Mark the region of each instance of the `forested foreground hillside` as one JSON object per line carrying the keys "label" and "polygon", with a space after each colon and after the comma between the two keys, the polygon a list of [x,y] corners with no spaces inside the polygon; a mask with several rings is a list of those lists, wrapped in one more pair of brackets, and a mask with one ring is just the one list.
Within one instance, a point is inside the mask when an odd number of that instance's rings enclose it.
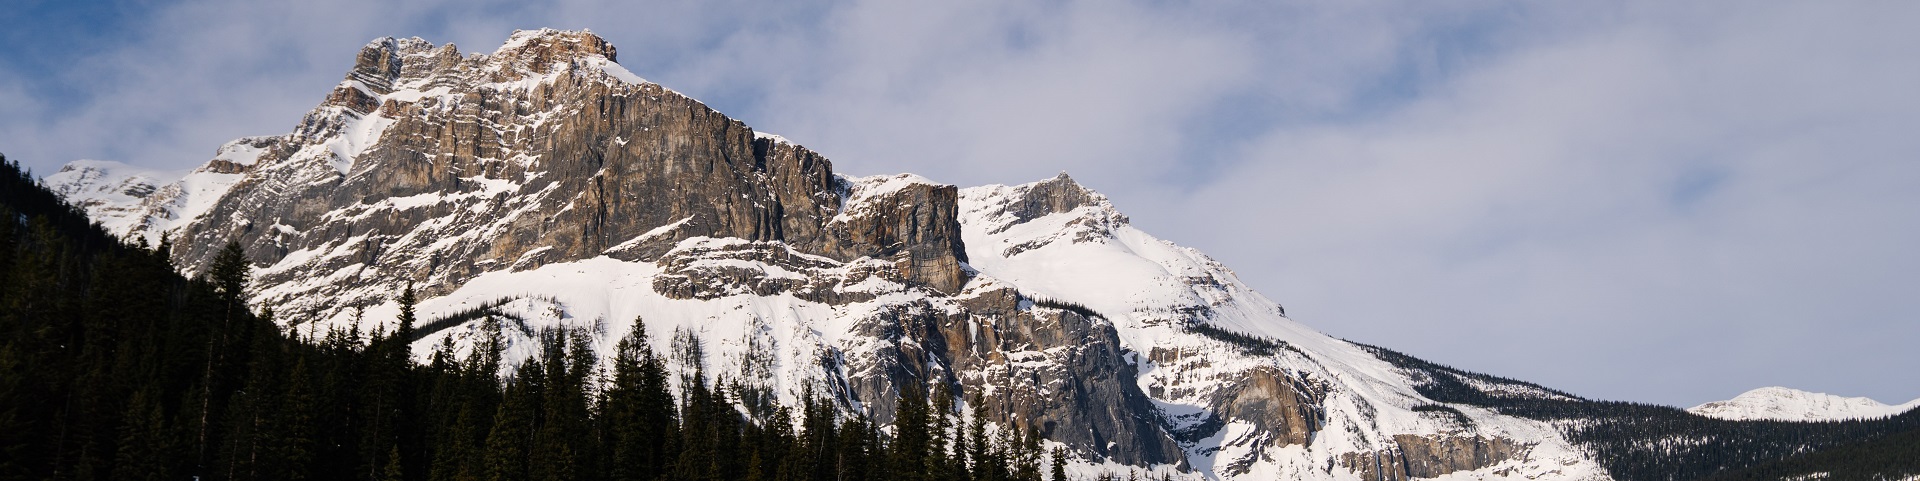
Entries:
{"label": "forested foreground hillside", "polygon": [[541,333],[543,352],[501,377],[499,343],[461,357],[444,345],[422,364],[407,358],[412,310],[403,311],[398,332],[352,329],[310,332],[247,308],[248,268],[238,248],[231,245],[205,277],[186,279],[177,274],[162,246],[124,245],[39,185],[17,165],[0,158],[0,333],[0,479],[107,479],[648,480],[652,479],[1021,480],[1062,479],[1058,451],[1047,453],[1036,434],[1000,431],[959,412],[951,394],[907,390],[897,423],[885,432],[867,419],[837,416],[822,402],[739,411],[729,380],[669,379],[668,362],[698,369],[702,362],[700,339],[689,334],[674,339],[675,354],[652,353],[639,338],[623,340],[610,372],[598,369],[581,336],[562,331]]}

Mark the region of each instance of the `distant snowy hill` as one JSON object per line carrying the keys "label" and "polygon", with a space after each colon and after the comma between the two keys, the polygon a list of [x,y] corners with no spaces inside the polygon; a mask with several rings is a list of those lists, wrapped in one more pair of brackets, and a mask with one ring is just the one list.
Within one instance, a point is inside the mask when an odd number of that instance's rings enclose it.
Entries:
{"label": "distant snowy hill", "polygon": [[174,232],[208,212],[234,184],[245,177],[241,174],[261,153],[262,143],[275,140],[270,138],[240,138],[222,146],[207,164],[186,173],[153,171],[111,161],[85,160],[72,162],[43,180],[49,189],[64,196],[113,233],[128,238],[138,237],[157,244],[161,232]]}
{"label": "distant snowy hill", "polygon": [[1882,418],[1906,412],[1920,407],[1920,399],[1897,405],[1887,405],[1866,397],[1843,397],[1829,394],[1808,392],[1784,387],[1766,387],[1749,391],[1729,400],[1705,403],[1688,409],[1691,413],[1721,419],[1740,420],[1814,421]]}

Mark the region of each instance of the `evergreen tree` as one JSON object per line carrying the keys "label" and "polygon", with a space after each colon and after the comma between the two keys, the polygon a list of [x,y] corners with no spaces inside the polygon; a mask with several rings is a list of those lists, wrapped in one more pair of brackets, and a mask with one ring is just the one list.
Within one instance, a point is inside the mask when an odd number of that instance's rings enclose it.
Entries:
{"label": "evergreen tree", "polygon": [[515,481],[529,479],[528,458],[531,448],[530,444],[535,428],[539,392],[533,385],[537,376],[535,362],[530,361],[520,365],[514,378],[508,381],[508,386],[494,418],[494,424],[487,438],[485,458],[487,465],[484,479],[488,481]]}
{"label": "evergreen tree", "polygon": [[720,450],[718,434],[723,413],[711,408],[718,403],[713,399],[719,394],[709,390],[702,371],[703,355],[698,338],[689,332],[676,331],[675,350],[682,366],[682,416],[680,421],[681,449],[674,463],[671,478],[685,480],[710,480],[719,479],[715,464]]}
{"label": "evergreen tree", "polygon": [[244,337],[249,327],[245,291],[251,266],[238,242],[229,241],[212,262],[206,276],[194,282],[189,299],[209,299],[215,315],[200,318],[215,321],[206,340],[202,385],[197,401],[199,412],[195,423],[197,427],[195,475],[209,478],[220,471],[209,465],[220,444],[215,425],[223,418],[219,414],[224,411],[234,389],[232,378],[242,360],[233,359],[240,350],[235,346],[245,346]]}
{"label": "evergreen tree", "polygon": [[410,280],[406,285],[401,296],[398,301],[400,308],[400,314],[398,320],[397,338],[409,343],[415,340],[415,330],[416,322],[415,307],[417,303],[413,284]]}
{"label": "evergreen tree", "polygon": [[878,480],[877,469],[872,460],[877,436],[873,435],[870,423],[862,416],[848,419],[838,430],[839,436],[832,475],[829,479],[857,481]]}
{"label": "evergreen tree", "polygon": [[672,395],[669,389],[663,362],[649,347],[644,321],[636,317],[634,329],[617,344],[613,361],[613,377],[606,391],[602,409],[602,415],[611,454],[612,479],[620,481],[657,479],[677,456],[674,447],[678,437]]}
{"label": "evergreen tree", "polygon": [[153,394],[147,391],[135,392],[131,400],[121,429],[123,434],[112,478],[124,480],[147,480],[156,481],[168,478],[169,462],[174,454],[170,448],[169,432],[162,406],[152,400]]}
{"label": "evergreen tree", "polygon": [[1030,425],[1024,430],[1010,429],[1018,434],[1017,446],[1011,457],[1015,459],[1017,479],[1029,481],[1040,481],[1041,477],[1040,466],[1043,451],[1041,447],[1041,437],[1037,429]]}
{"label": "evergreen tree", "polygon": [[967,448],[967,456],[971,463],[969,471],[974,481],[994,481],[1005,478],[994,475],[1003,468],[992,461],[991,442],[987,429],[988,417],[987,405],[983,397],[977,391],[973,396],[970,403],[972,414],[967,436],[970,442]]}
{"label": "evergreen tree", "polygon": [[835,423],[835,417],[831,401],[817,397],[812,386],[808,385],[803,390],[802,401],[803,405],[802,416],[803,433],[799,442],[800,454],[793,456],[812,471],[800,479],[827,480],[837,479],[839,463],[843,456],[840,442],[840,429]]}
{"label": "evergreen tree", "polygon": [[928,429],[929,451],[927,456],[925,472],[928,480],[947,481],[952,479],[965,468],[955,468],[955,458],[949,452],[955,430],[950,416],[954,413],[953,393],[949,384],[945,382],[936,382],[935,394],[931,400]]}
{"label": "evergreen tree", "polygon": [[1056,446],[1051,452],[1052,462],[1050,472],[1049,481],[1066,481],[1065,467],[1067,460],[1065,451],[1062,447]]}
{"label": "evergreen tree", "polygon": [[405,469],[402,464],[401,459],[402,455],[398,444],[393,444],[389,449],[386,462],[379,478],[382,481],[403,481],[406,479],[405,474]]}
{"label": "evergreen tree", "polygon": [[583,434],[590,432],[587,384],[593,364],[592,351],[587,347],[585,338],[570,331],[553,331],[542,334],[543,377],[540,415],[531,452],[530,474],[532,479],[557,480],[581,479],[594,472],[587,455],[593,452],[592,437]]}
{"label": "evergreen tree", "polygon": [[1019,442],[1017,434],[1017,430],[1014,426],[1008,425],[997,431],[995,438],[988,456],[990,467],[989,480],[1025,480],[1019,474],[1020,465],[1017,461],[1018,454],[1017,449]]}
{"label": "evergreen tree", "polygon": [[412,375],[410,350],[407,341],[379,326],[370,336],[361,368],[365,382],[360,385],[362,417],[365,421],[359,442],[362,476],[369,479],[378,478],[388,463],[388,454],[397,444],[404,452],[413,432],[412,423],[416,418],[413,406],[414,380]]}
{"label": "evergreen tree", "polygon": [[313,479],[312,469],[317,453],[318,409],[307,359],[303,356],[295,360],[288,377],[280,412],[283,436],[281,459],[283,463],[282,469],[286,479],[290,481]]}
{"label": "evergreen tree", "polygon": [[969,481],[974,479],[971,469],[973,462],[971,455],[971,446],[969,434],[970,427],[967,423],[968,418],[955,407],[954,413],[959,421],[953,424],[951,430],[953,434],[951,444],[951,463],[952,469],[947,478],[953,481]]}
{"label": "evergreen tree", "polygon": [[922,481],[927,479],[927,467],[932,454],[930,409],[927,402],[924,386],[902,386],[899,391],[894,423],[895,433],[889,464],[895,479],[906,481]]}
{"label": "evergreen tree", "polygon": [[250,264],[243,249],[237,241],[229,241],[215,258],[209,268],[207,275],[231,314],[245,309],[246,294],[245,289],[250,277]]}

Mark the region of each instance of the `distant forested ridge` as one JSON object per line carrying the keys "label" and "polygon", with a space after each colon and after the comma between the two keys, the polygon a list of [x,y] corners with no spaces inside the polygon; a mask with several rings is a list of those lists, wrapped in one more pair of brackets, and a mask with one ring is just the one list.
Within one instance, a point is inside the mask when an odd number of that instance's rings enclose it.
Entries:
{"label": "distant forested ridge", "polygon": [[[1360,345],[1382,359],[1416,376],[1416,389],[1427,398],[1443,403],[1481,407],[1512,415],[1555,422],[1565,437],[1589,452],[1619,481],[1638,481],[1831,479],[1836,480],[1897,480],[1920,473],[1920,409],[1885,419],[1816,422],[1736,421],[1699,416],[1675,407],[1623,402],[1593,401],[1530,383],[1451,368],[1376,346]],[[1822,478],[1804,477],[1818,473],[1829,473]]]}

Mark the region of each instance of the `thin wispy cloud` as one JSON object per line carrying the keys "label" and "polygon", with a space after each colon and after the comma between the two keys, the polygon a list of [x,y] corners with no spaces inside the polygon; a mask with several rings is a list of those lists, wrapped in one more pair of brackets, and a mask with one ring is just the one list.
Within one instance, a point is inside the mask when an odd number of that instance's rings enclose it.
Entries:
{"label": "thin wispy cloud", "polygon": [[1535,381],[1594,397],[1691,404],[1774,384],[1896,401],[1920,397],[1920,354],[1903,346],[1920,335],[1910,291],[1919,281],[1920,201],[1920,93],[1920,36],[1909,27],[1920,13],[1908,4],[1701,3],[1639,2],[1605,4],[1317,2],[648,2],[332,2],[325,5],[205,0],[149,4],[70,54],[59,43],[25,43],[4,55],[71,58],[48,71],[0,70],[0,150],[46,174],[68,159],[103,158],[160,168],[189,169],[235,136],[283,134],[339,80],[359,47],[376,36],[418,36],[473,52],[491,51],[513,28],[590,28],[612,41],[631,70],[824,153],[852,175],[911,171],[960,185],[1025,182],[1063,170],[1108,195],[1145,230],[1215,255],[1303,321],[1336,335],[1408,351],[1434,360]]}

